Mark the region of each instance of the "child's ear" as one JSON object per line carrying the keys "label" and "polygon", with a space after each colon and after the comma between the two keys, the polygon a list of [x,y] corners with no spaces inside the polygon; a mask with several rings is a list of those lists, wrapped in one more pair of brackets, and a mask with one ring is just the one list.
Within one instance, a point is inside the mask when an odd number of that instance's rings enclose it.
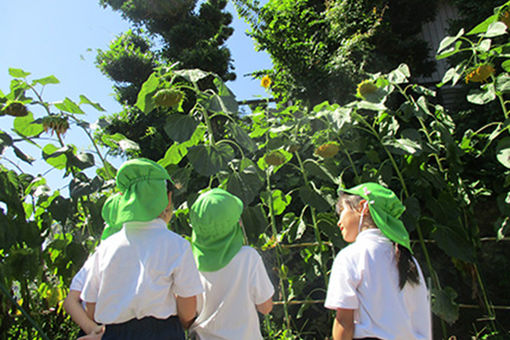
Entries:
{"label": "child's ear", "polygon": [[367,200],[363,199],[359,202],[358,207],[358,212],[361,214],[367,215],[369,212],[368,208],[368,204]]}

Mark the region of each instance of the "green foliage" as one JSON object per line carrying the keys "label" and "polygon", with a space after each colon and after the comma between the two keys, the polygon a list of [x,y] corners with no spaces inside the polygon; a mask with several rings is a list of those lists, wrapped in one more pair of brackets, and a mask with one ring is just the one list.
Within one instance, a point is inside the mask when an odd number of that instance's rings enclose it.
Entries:
{"label": "green foliage", "polygon": [[273,79],[272,93],[284,102],[296,99],[302,99],[306,105],[313,106],[325,100],[340,103],[346,103],[353,99],[356,84],[363,79],[366,73],[380,71],[387,72],[403,62],[408,63],[417,74],[430,74],[433,70],[433,63],[427,62],[428,46],[416,36],[422,24],[434,16],[437,1],[428,2],[418,1],[318,1],[310,0],[288,1],[268,1],[263,7],[257,1],[239,0],[234,2],[240,14],[248,20],[252,27],[251,35],[258,44],[258,48],[269,53],[273,62],[273,69],[266,71]]}

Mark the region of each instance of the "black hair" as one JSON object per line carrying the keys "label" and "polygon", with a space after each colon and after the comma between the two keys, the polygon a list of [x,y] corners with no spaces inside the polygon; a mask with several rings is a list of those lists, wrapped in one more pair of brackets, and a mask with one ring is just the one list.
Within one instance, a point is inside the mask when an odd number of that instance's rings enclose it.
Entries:
{"label": "black hair", "polygon": [[[401,291],[407,282],[413,285],[419,284],[419,278],[418,269],[411,253],[409,249],[397,243],[396,247],[397,251],[396,256],[397,265],[399,276],[399,287]],[[341,193],[337,205],[337,213],[340,204],[344,202],[352,209],[355,209],[364,198],[360,196]],[[365,223],[370,224],[376,227],[378,226],[373,221],[370,214],[365,217]]]}

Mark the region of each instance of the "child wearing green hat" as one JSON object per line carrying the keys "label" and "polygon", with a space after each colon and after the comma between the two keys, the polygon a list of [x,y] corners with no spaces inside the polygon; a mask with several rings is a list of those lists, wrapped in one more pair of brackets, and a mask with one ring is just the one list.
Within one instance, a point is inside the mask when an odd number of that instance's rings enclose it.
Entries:
{"label": "child wearing green hat", "polygon": [[365,183],[349,189],[341,189],[340,198],[337,204],[337,211],[340,216],[338,224],[344,240],[352,244],[341,250],[334,260],[325,303],[325,307],[336,311],[332,332],[334,340],[345,339],[384,339],[407,340],[418,339],[431,340],[431,317],[427,290],[422,272],[418,263],[411,253],[409,235],[400,218],[405,208],[392,191],[376,183]]}
{"label": "child wearing green hat", "polygon": [[248,246],[243,246],[243,239],[240,221],[243,208],[243,203],[240,199],[224,190],[217,188],[204,193],[195,201],[190,210],[190,217],[192,228],[192,251],[198,266],[201,280],[206,291],[197,297],[197,317],[190,329],[191,338],[202,340],[257,340],[262,339],[257,311],[263,314],[268,314],[272,309],[272,298],[274,291],[261,258],[255,249]]}
{"label": "child wearing green hat", "polygon": [[112,226],[122,225],[122,229],[102,241],[85,264],[87,274],[80,297],[86,303],[89,314],[95,323],[106,325],[102,339],[159,339],[185,339],[183,328],[190,324],[196,313],[196,297],[203,289],[189,243],[184,239],[166,228],[172,216],[172,191],[167,189],[167,185],[172,182],[165,168],[150,160],[141,158],[125,162],[118,171],[116,181],[120,194],[111,197],[105,202],[102,212],[103,218]]}

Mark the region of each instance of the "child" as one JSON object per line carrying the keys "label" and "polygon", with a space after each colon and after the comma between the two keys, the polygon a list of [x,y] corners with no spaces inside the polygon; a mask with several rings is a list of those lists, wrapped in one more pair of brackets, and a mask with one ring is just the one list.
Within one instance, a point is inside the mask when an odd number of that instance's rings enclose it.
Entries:
{"label": "child", "polygon": [[[80,297],[87,274],[87,265],[84,265],[73,278],[69,289],[69,293],[63,303],[63,307],[71,317],[73,321],[79,325],[81,329],[77,336],[79,337],[88,334],[101,336],[104,331],[104,326],[98,325],[93,321],[93,316],[89,317],[86,312],[85,308],[85,304]],[[117,232],[122,228],[122,225],[113,225],[114,222],[110,220],[105,220],[106,226],[103,231],[101,238],[102,241]],[[111,218],[109,215],[107,218]]]}
{"label": "child", "polygon": [[190,218],[192,226],[192,246],[193,254],[196,260],[205,292],[198,296],[197,303],[198,316],[191,328],[192,338],[203,340],[243,340],[262,339],[257,311],[263,314],[268,314],[272,309],[272,297],[274,293],[274,289],[270,281],[261,258],[257,251],[248,246],[243,246],[243,240],[241,227],[239,223],[243,207],[241,200],[235,196],[221,189],[217,188],[200,195],[190,209]]}
{"label": "child", "polygon": [[168,191],[164,183],[172,182],[165,169],[156,163],[147,159],[136,159],[128,161],[121,166],[117,174],[116,183],[121,194],[112,197],[105,202],[102,213],[105,220],[110,221],[115,225],[124,225],[121,230],[101,242],[94,253],[87,261],[85,267],[88,273],[80,297],[86,304],[96,323],[107,325],[102,339],[184,339],[183,325],[187,327],[196,314],[196,295],[202,293],[203,290],[189,243],[181,237],[167,229],[167,224],[172,215],[172,190]]}
{"label": "child", "polygon": [[333,339],[393,339],[398,340],[431,339],[431,322],[427,291],[422,272],[416,260],[412,257],[408,232],[399,218],[405,208],[393,192],[376,183],[365,183],[350,189],[343,189],[337,204],[337,211],[340,216],[338,224],[345,241],[353,243],[340,251],[333,264],[325,304],[326,308],[336,310],[336,315],[333,326]]}

